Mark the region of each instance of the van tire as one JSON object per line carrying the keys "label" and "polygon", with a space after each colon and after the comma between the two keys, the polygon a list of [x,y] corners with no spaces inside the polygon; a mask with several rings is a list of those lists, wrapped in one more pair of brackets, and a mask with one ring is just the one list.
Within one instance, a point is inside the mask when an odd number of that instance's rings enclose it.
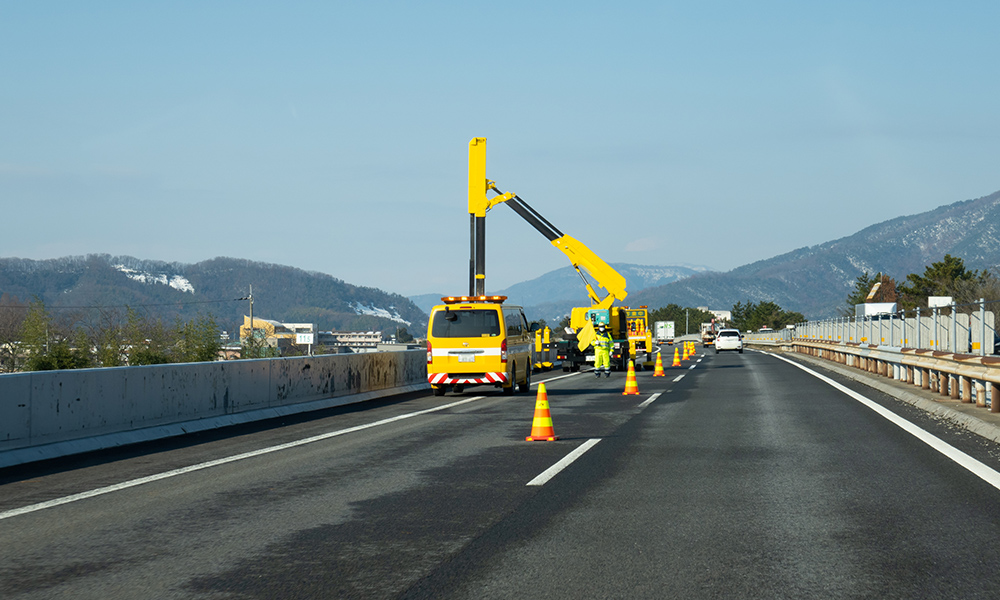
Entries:
{"label": "van tire", "polygon": [[445,393],[445,387],[441,386],[440,387],[436,387],[432,388],[434,396],[443,396]]}
{"label": "van tire", "polygon": [[523,383],[518,385],[518,391],[522,393],[530,393],[531,377],[531,368],[526,369],[525,379]]}

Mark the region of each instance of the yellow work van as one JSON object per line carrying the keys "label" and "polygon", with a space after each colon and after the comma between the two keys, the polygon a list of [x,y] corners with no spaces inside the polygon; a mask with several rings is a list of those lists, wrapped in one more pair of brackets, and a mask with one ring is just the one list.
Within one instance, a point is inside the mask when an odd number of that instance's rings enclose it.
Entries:
{"label": "yellow work van", "polygon": [[444,395],[449,388],[458,394],[471,385],[491,385],[502,389],[504,394],[513,394],[516,386],[522,392],[528,392],[534,359],[534,332],[529,327],[521,307],[503,304],[506,296],[456,296],[441,298],[444,304],[433,307],[430,314],[427,338],[427,362],[428,380],[436,395]]}

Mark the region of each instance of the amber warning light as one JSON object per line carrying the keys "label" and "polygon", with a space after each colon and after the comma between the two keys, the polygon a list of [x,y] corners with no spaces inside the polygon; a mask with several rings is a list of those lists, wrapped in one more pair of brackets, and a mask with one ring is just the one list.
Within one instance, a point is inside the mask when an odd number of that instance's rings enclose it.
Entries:
{"label": "amber warning light", "polygon": [[506,296],[493,296],[482,295],[478,296],[450,296],[441,298],[442,302],[448,304],[476,302],[493,302],[500,303],[504,302],[507,298]]}

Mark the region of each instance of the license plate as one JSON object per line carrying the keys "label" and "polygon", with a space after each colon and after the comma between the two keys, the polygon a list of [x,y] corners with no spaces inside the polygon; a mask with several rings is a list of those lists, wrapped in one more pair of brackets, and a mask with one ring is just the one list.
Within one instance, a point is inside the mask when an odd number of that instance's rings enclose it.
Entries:
{"label": "license plate", "polygon": [[586,361],[594,361],[595,359],[595,355],[587,355],[585,358]]}
{"label": "license plate", "polygon": [[463,363],[475,363],[475,355],[458,355],[458,362]]}

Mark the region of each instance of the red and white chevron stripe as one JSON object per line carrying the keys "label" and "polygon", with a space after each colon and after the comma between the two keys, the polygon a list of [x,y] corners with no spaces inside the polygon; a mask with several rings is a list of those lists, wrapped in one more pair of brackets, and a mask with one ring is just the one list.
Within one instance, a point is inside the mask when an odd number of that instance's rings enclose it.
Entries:
{"label": "red and white chevron stripe", "polygon": [[459,374],[452,376],[447,373],[428,373],[428,379],[429,383],[437,385],[450,384],[506,384],[508,380],[506,372],[488,372],[482,374],[482,377],[470,377]]}

